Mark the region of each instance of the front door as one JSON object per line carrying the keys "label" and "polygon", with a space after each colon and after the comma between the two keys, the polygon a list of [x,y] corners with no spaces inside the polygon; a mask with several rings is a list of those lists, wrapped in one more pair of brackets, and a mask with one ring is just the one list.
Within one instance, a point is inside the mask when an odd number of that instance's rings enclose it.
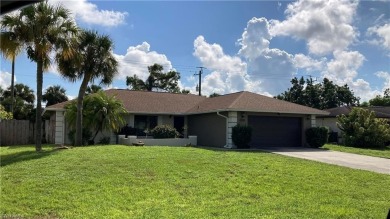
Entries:
{"label": "front door", "polygon": [[174,127],[181,135],[181,137],[183,137],[184,131],[184,116],[174,116]]}

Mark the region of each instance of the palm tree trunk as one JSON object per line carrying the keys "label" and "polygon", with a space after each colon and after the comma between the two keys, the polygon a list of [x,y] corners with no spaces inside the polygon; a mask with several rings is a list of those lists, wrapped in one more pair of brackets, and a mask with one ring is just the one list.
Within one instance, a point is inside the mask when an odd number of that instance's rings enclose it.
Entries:
{"label": "palm tree trunk", "polygon": [[89,79],[88,75],[85,75],[82,82],[80,86],[77,103],[77,107],[76,126],[76,133],[75,146],[81,146],[82,144],[82,123],[83,105],[83,101],[88,84],[89,80]]}
{"label": "palm tree trunk", "polygon": [[15,67],[15,57],[16,59],[15,54],[12,58],[12,67],[11,82],[11,112],[13,116],[14,110],[14,83]]}
{"label": "palm tree trunk", "polygon": [[35,143],[36,151],[41,151],[42,149],[42,144],[41,146],[42,140],[42,131],[41,126],[42,128],[41,112],[42,108],[41,104],[42,98],[42,94],[43,74],[43,62],[42,58],[40,58],[37,63],[37,98],[36,117],[36,122],[35,120],[36,126],[36,130]]}

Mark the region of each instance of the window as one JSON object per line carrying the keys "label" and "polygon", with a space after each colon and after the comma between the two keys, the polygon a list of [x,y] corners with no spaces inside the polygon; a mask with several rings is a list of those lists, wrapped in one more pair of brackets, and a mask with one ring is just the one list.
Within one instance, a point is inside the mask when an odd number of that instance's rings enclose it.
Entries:
{"label": "window", "polygon": [[[149,116],[139,115],[135,115],[134,120],[134,127],[142,132],[147,129],[151,130],[152,129],[157,126],[157,116]],[[139,135],[145,135],[141,133],[140,133]]]}

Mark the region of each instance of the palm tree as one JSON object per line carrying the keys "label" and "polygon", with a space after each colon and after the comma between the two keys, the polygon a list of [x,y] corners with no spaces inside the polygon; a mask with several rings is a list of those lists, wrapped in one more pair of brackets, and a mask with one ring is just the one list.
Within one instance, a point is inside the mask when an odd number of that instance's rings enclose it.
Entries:
{"label": "palm tree", "polygon": [[[123,117],[127,110],[123,107],[123,103],[114,96],[109,96],[103,91],[99,91],[96,93],[92,94],[85,97],[83,104],[83,128],[86,128],[95,130],[95,133],[92,139],[94,142],[98,133],[104,131],[119,131],[121,127],[126,123]],[[65,115],[66,119],[71,127],[75,127],[76,122],[77,118],[77,110],[76,101],[72,101],[65,106],[66,110]]]}
{"label": "palm tree", "polygon": [[80,86],[77,102],[76,138],[75,143],[76,147],[82,145],[82,129],[83,101],[86,91],[89,82],[93,82],[94,80],[101,79],[100,84],[104,84],[109,85],[118,71],[117,70],[118,63],[112,53],[113,43],[109,37],[104,35],[98,35],[98,33],[94,31],[82,31],[79,36],[77,45],[75,49],[78,56],[72,59],[67,59],[60,55],[56,57],[59,66],[59,70],[64,77],[74,81],[78,79],[82,79],[82,82]]}
{"label": "palm tree", "polygon": [[37,63],[37,99],[36,122],[36,151],[41,151],[42,129],[41,110],[42,112],[42,95],[43,73],[50,66],[51,62],[49,55],[52,51],[61,52],[65,59],[68,59],[72,57],[73,53],[70,46],[72,37],[79,31],[74,21],[70,16],[70,12],[61,6],[51,6],[46,1],[21,9],[20,14],[18,15],[5,15],[1,23],[4,28],[11,30],[16,33],[20,41],[26,46],[28,58]]}
{"label": "palm tree", "polygon": [[2,56],[6,59],[11,60],[12,64],[11,75],[11,101],[10,112],[13,113],[14,109],[14,101],[15,103],[14,96],[15,66],[15,62],[16,56],[18,56],[21,52],[23,47],[23,43],[20,42],[17,38],[17,34],[11,30],[3,30],[3,26],[2,29],[0,36],[0,49]]}
{"label": "palm tree", "polygon": [[101,86],[93,84],[89,86],[88,86],[86,90],[86,94],[91,94],[96,93],[103,90]]}
{"label": "palm tree", "polygon": [[[14,90],[12,93],[12,86],[8,87],[8,89],[3,92],[3,97],[2,104],[7,110],[12,103],[14,106],[13,118],[19,120],[24,120],[29,118],[32,111],[33,111],[34,105],[33,106],[35,99],[34,92],[29,86],[22,84],[18,84],[20,83],[14,85]],[[11,97],[13,93],[14,97]]]}
{"label": "palm tree", "polygon": [[68,100],[68,98],[66,95],[66,90],[62,87],[59,85],[54,85],[56,86],[51,86],[46,89],[45,93],[42,97],[44,102],[47,102],[46,107],[54,104],[63,102]]}

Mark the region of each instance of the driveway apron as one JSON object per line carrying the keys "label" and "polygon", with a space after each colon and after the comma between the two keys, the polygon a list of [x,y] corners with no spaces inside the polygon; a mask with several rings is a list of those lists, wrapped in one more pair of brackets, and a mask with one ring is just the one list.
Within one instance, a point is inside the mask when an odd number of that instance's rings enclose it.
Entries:
{"label": "driveway apron", "polygon": [[338,152],[329,150],[306,148],[288,148],[270,147],[268,148],[261,148],[261,150],[287,156],[299,158],[321,162],[331,164],[358,169],[371,171],[390,175],[390,159],[355,154],[342,152]]}

